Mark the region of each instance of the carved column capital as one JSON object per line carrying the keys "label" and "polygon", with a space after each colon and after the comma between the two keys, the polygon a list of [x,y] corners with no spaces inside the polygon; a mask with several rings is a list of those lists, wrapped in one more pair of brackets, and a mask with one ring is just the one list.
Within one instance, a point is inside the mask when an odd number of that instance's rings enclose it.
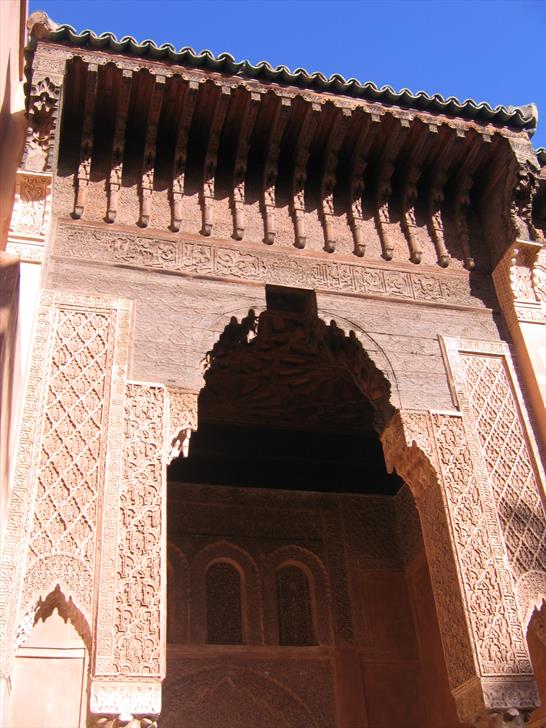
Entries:
{"label": "carved column capital", "polygon": [[44,248],[49,232],[51,220],[51,193],[52,177],[50,173],[30,172],[19,169],[16,174],[15,198],[9,230],[7,250],[27,262],[41,262]]}
{"label": "carved column capital", "polygon": [[51,172],[55,162],[56,132],[60,103],[62,83],[62,78],[54,74],[48,75],[42,75],[42,73],[34,73],[27,99],[27,110],[28,126],[22,162],[22,166],[25,170],[33,172]]}

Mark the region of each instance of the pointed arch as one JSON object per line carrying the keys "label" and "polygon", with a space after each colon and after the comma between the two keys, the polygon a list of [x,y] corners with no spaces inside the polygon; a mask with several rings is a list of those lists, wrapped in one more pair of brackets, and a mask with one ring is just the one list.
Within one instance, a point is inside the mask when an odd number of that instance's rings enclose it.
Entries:
{"label": "pointed arch", "polygon": [[291,545],[279,548],[270,554],[265,561],[263,569],[264,595],[264,615],[265,639],[267,644],[279,644],[280,639],[279,626],[280,609],[277,585],[277,577],[280,570],[288,566],[295,566],[303,572],[308,580],[310,604],[311,609],[314,635],[318,644],[332,644],[331,598],[329,582],[326,569],[322,562],[314,553],[300,546]]}
{"label": "pointed arch", "polygon": [[243,644],[261,644],[263,639],[261,587],[258,570],[255,561],[245,549],[227,540],[221,540],[206,546],[195,556],[191,563],[191,606],[190,633],[192,642],[206,643],[206,610],[207,596],[206,591],[207,581],[206,577],[208,569],[215,563],[226,563],[234,567],[240,575],[241,593],[241,613]]}
{"label": "pointed arch", "polygon": [[21,621],[17,630],[15,640],[15,648],[22,646],[29,636],[34,626],[40,621],[45,622],[56,609],[65,622],[70,621],[80,636],[89,654],[91,654],[92,644],[92,633],[86,617],[76,604],[71,595],[67,599],[59,583],[55,587],[45,598],[40,598],[26,614]]}

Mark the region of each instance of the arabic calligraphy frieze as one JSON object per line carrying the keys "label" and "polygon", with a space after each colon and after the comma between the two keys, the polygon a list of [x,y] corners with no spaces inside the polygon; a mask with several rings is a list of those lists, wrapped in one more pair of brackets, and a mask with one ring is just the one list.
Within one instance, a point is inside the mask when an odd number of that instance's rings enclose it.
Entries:
{"label": "arabic calligraphy frieze", "polygon": [[493,307],[494,300],[489,280],[485,275],[475,274],[471,285],[468,275],[449,275],[430,272],[419,272],[330,261],[267,250],[241,249],[224,245],[185,240],[169,240],[64,223],[60,222],[56,236],[54,254],[60,256],[176,272],[186,274],[311,288],[342,293],[367,295],[484,309]]}

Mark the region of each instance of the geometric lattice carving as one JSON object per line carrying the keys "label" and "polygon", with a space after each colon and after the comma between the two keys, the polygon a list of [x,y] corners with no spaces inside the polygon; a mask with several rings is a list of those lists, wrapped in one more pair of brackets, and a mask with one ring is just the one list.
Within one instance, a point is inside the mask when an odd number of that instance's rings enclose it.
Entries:
{"label": "geometric lattice carving", "polygon": [[122,477],[119,514],[117,572],[116,577],[114,670],[125,676],[161,676],[163,632],[162,607],[165,584],[162,577],[164,525],[162,519],[164,469],[163,458],[164,436],[164,391],[162,387],[129,383],[126,388]]}
{"label": "geometric lattice carving", "polygon": [[114,331],[114,312],[85,311],[61,308],[57,312],[54,344],[49,372],[37,486],[37,496],[29,552],[24,601],[46,595],[64,576],[76,592],[82,608],[90,610],[95,543],[98,484],[100,475],[101,439],[104,423],[111,343]]}
{"label": "geometric lattice carving", "polygon": [[207,644],[243,644],[241,605],[241,580],[239,572],[233,565],[223,562],[216,562],[208,568],[206,575],[207,609]]}
{"label": "geometric lattice carving", "polygon": [[497,504],[497,509],[505,541],[516,579],[531,570],[546,572],[546,522],[540,499],[538,479],[530,457],[527,441],[508,374],[505,358],[501,356],[487,356],[471,353],[461,353],[460,357],[463,370],[468,399],[482,448],[489,479]]}
{"label": "geometric lattice carving", "polygon": [[530,674],[531,669],[523,634],[513,602],[500,593],[503,582],[494,559],[490,539],[487,508],[476,479],[462,419],[448,415],[433,414],[432,418],[443,478],[466,596],[468,611],[475,637],[474,644],[477,651],[482,675]]}
{"label": "geometric lattice carving", "polygon": [[314,633],[312,612],[310,598],[309,580],[303,570],[292,564],[288,564],[280,569],[276,574],[277,586],[277,603],[279,630],[279,645],[309,645],[316,644]]}

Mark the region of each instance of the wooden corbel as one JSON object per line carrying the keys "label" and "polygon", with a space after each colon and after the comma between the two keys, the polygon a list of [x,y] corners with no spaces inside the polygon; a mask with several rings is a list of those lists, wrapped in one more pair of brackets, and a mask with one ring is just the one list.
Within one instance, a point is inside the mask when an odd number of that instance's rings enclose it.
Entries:
{"label": "wooden corbel", "polygon": [[336,184],[336,170],[338,162],[339,151],[350,124],[353,111],[347,108],[336,109],[336,115],[327,140],[324,155],[322,175],[320,187],[320,208],[325,237],[324,248],[327,252],[334,252],[336,245],[333,222],[334,210],[334,191]]}
{"label": "wooden corbel", "polygon": [[178,127],[175,148],[173,167],[171,193],[172,215],[171,229],[177,233],[180,229],[182,218],[182,199],[184,192],[185,171],[187,156],[187,148],[189,131],[195,108],[199,87],[199,82],[189,80],[185,87]]}
{"label": "wooden corbel", "polygon": [[89,64],[87,68],[82,135],[81,142],[79,163],[75,180],[76,192],[73,212],[72,216],[77,219],[81,218],[83,214],[86,202],[89,183],[90,179],[93,145],[93,128],[96,97],[98,70],[97,64]]}
{"label": "wooden corbel", "polygon": [[[376,194],[376,221],[383,251],[383,257],[387,260],[392,260],[394,249],[387,232],[390,220],[389,211],[389,201],[392,194],[391,179],[395,168],[394,161],[410,129],[410,120],[391,118],[392,126],[387,135],[387,140],[381,153],[378,166],[378,170]],[[386,118],[383,123],[387,122]]]}
{"label": "wooden corbel", "polygon": [[202,195],[202,234],[210,237],[213,227],[213,203],[215,191],[215,179],[220,138],[232,90],[227,86],[221,85],[218,91],[208,139],[203,172]]}
{"label": "wooden corbel", "polygon": [[119,192],[122,184],[123,162],[125,139],[125,134],[133,74],[132,70],[126,69],[122,70],[117,108],[112,153],[111,167],[107,187],[107,195],[108,199],[107,206],[106,221],[112,223],[115,221],[117,213],[119,197]]}
{"label": "wooden corbel", "polygon": [[466,134],[466,142],[470,147],[454,177],[449,183],[449,187],[452,191],[452,204],[457,234],[461,243],[464,259],[464,265],[467,270],[472,270],[475,266],[475,261],[471,253],[468,220],[468,213],[470,205],[470,192],[474,181],[473,176],[476,169],[476,165],[481,149],[481,141],[479,135],[473,135],[473,139],[469,140]]}
{"label": "wooden corbel", "polygon": [[449,255],[445,243],[442,210],[445,198],[444,190],[448,177],[448,173],[453,150],[457,142],[462,142],[461,137],[453,132],[448,132],[446,139],[434,162],[429,182],[427,206],[430,231],[437,253],[438,264],[442,267],[447,267],[449,263]]}
{"label": "wooden corbel", "polygon": [[309,102],[305,111],[305,116],[297,140],[295,152],[295,161],[292,182],[292,211],[295,228],[295,247],[301,249],[305,247],[306,239],[304,219],[305,209],[305,186],[307,178],[307,164],[310,152],[310,146],[318,123],[321,106],[317,103]]}
{"label": "wooden corbel", "polygon": [[268,136],[266,158],[264,167],[263,184],[264,226],[264,242],[270,245],[274,243],[276,231],[275,223],[276,185],[278,173],[278,159],[282,140],[291,111],[291,99],[280,95],[277,99],[277,105]]}
{"label": "wooden corbel", "polygon": [[429,140],[428,130],[424,127],[412,147],[405,162],[400,175],[402,181],[401,192],[401,219],[402,229],[407,240],[410,254],[410,261],[416,264],[420,263],[422,258],[422,250],[416,238],[415,231],[417,226],[416,217],[416,205],[418,194],[417,185],[421,176],[425,153],[425,149]]}
{"label": "wooden corbel", "polygon": [[363,221],[363,209],[364,177],[368,152],[378,129],[381,118],[379,114],[364,114],[360,130],[353,153],[353,162],[350,179],[348,217],[352,229],[354,241],[354,253],[359,257],[364,256],[366,247],[364,241],[362,225]]}
{"label": "wooden corbel", "polygon": [[143,165],[142,167],[140,191],[140,215],[138,224],[142,227],[146,227],[149,223],[151,199],[153,191],[156,150],[157,129],[166,82],[166,77],[162,75],[158,75],[154,79],[153,89],[148,114],[144,146]]}
{"label": "wooden corbel", "polygon": [[242,240],[244,234],[245,222],[244,218],[245,184],[248,154],[250,145],[250,139],[258,111],[261,94],[253,92],[247,94],[243,118],[239,128],[233,176],[232,201],[232,206],[234,218],[234,226],[233,237],[237,240]]}

